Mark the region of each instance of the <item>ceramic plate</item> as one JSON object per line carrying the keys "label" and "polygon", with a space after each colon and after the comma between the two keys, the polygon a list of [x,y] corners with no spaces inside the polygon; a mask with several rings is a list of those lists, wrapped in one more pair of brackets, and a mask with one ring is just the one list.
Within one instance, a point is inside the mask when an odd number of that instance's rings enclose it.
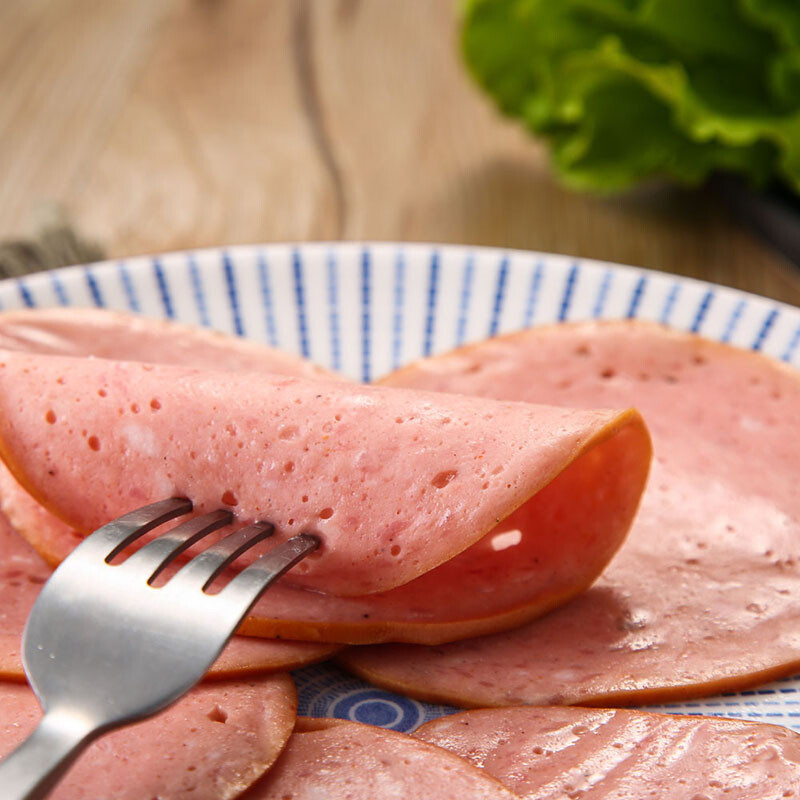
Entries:
{"label": "ceramic plate", "polygon": [[[800,367],[800,309],[703,282],[611,264],[537,253],[434,245],[344,244],[252,246],[147,257],[68,268],[0,283],[0,308],[64,305],[109,307],[208,326],[298,353],[359,380],[370,381],[411,360],[447,350],[461,344],[539,324],[597,318],[636,318],[652,320],[744,348],[757,350]],[[347,718],[407,731],[452,709],[422,703],[375,689],[326,664],[296,672],[301,714]],[[800,730],[800,676],[752,690],[694,702],[651,707],[676,713],[713,714],[780,723]]]}

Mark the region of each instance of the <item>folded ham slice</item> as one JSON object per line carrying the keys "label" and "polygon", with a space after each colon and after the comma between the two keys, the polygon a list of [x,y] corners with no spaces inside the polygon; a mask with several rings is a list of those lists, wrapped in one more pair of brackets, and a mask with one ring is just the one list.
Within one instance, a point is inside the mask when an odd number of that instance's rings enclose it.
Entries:
{"label": "folded ham slice", "polygon": [[339,720],[299,718],[297,726],[284,751],[272,770],[247,794],[248,800],[313,800],[343,798],[350,800],[457,798],[473,800],[514,800],[517,796],[488,774],[450,752],[401,733],[358,723]]}
{"label": "folded ham slice", "polygon": [[[293,668],[320,658],[335,653],[338,648],[324,647],[316,642],[355,643],[389,641],[436,643],[480,634],[526,621],[544,609],[529,606],[531,572],[510,573],[506,568],[504,579],[499,581],[500,561],[496,556],[490,565],[484,563],[482,548],[473,545],[462,555],[401,587],[385,592],[358,597],[343,598],[302,589],[283,581],[271,589],[243,625],[243,632],[258,637],[301,637],[317,644],[278,642],[269,656],[263,650],[258,661],[265,668]],[[0,508],[7,514],[15,529],[22,531],[50,564],[57,565],[83,536],[47,511],[26,492],[0,462]],[[507,555],[513,562],[519,549],[512,547]],[[243,647],[236,643],[237,662]]]}
{"label": "folded ham slice", "polygon": [[[640,416],[634,411],[580,411],[256,374],[209,372],[175,367],[7,352],[0,368],[0,452],[17,479],[33,497],[72,526],[87,531],[127,510],[157,498],[178,494],[189,496],[200,510],[229,506],[243,519],[267,518],[277,525],[279,539],[305,528],[317,531],[324,543],[320,553],[292,572],[296,584],[345,597],[383,591],[407,583],[460,556],[462,566],[483,573],[482,584],[492,591],[508,578],[516,606],[525,606],[530,616],[586,588],[613,555],[631,523],[646,476],[650,453],[649,438]],[[516,596],[527,581],[527,597]]]}
{"label": "folded ham slice", "polygon": [[[264,679],[211,684],[198,686],[175,704],[155,717],[103,736],[88,748],[48,797],[54,800],[96,800],[102,798],[137,800],[156,798],[160,800],[227,800],[237,797],[261,777],[275,761],[291,734],[296,714],[296,691],[289,675],[277,675]],[[32,691],[24,685],[0,683],[0,759],[9,753],[31,732],[41,716],[41,709]]]}
{"label": "folded ham slice", "polygon": [[415,732],[415,737],[453,752],[485,770],[525,800],[560,800],[571,797],[583,800],[657,797],[661,800],[685,800],[691,798],[710,800],[782,800],[800,794],[800,734],[778,726],[730,719],[673,716],[634,711],[520,707],[466,712],[428,722]]}
{"label": "folded ham slice", "polygon": [[584,407],[635,404],[645,414],[653,434],[655,454],[651,478],[637,519],[622,550],[592,589],[546,617],[515,631],[436,648],[390,646],[350,650],[345,657],[348,668],[379,684],[414,696],[468,706],[539,704],[625,705],[693,697],[750,686],[795,672],[800,666],[800,494],[796,486],[800,441],[800,377],[796,370],[760,356],[645,323],[610,322],[567,325],[538,329],[470,347],[416,365],[389,377],[389,384]]}
{"label": "folded ham slice", "polygon": [[[0,513],[0,639],[0,679],[25,681],[21,658],[21,641],[23,628],[41,587],[52,571],[31,546],[13,530],[6,519]],[[281,641],[235,636],[212,666],[207,678],[221,679],[237,676],[289,670],[328,658],[340,648],[332,645],[304,642]]]}

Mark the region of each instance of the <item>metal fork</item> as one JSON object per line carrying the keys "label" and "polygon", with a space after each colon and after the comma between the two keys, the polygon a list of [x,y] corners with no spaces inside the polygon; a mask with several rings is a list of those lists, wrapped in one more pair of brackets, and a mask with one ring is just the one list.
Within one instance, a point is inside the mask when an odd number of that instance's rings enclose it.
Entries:
{"label": "metal fork", "polygon": [[81,751],[98,736],[111,729],[150,716],[174,702],[200,680],[257,599],[282,574],[320,545],[316,536],[306,533],[293,537],[243,570],[215,595],[206,592],[212,582],[236,558],[272,533],[273,526],[263,521],[231,533],[190,560],[165,585],[155,588],[151,582],[173,559],[204,536],[232,522],[232,514],[221,510],[187,520],[143,546],[118,565],[109,563],[136,539],[167,521],[192,511],[192,502],[184,499],[169,499],[138,509],[105,525],[86,538],[58,568],[44,586],[30,614],[23,636],[23,665],[45,713],[34,732],[0,764],[0,784],[3,800],[38,800],[46,796]]}

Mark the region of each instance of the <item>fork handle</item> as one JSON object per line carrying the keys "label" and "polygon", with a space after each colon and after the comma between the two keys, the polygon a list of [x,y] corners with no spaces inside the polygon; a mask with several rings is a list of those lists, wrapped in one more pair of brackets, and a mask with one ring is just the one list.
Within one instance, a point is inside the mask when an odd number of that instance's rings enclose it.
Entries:
{"label": "fork handle", "polygon": [[46,713],[32,733],[0,763],[0,784],[3,800],[41,800],[47,796],[56,783],[83,749],[95,738],[96,732],[94,723],[68,710],[54,709]]}

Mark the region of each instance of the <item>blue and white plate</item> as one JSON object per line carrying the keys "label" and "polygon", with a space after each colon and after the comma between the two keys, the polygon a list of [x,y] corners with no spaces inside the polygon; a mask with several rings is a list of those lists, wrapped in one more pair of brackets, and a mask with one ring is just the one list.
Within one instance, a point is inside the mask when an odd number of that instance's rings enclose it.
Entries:
{"label": "blue and white plate", "polygon": [[[762,352],[800,367],[800,309],[718,286],[645,270],[548,254],[450,246],[340,243],[252,246],[145,257],[69,268],[0,283],[0,309],[62,305],[109,307],[208,326],[295,352],[359,380],[370,381],[413,359],[445,351],[463,343],[540,324],[596,318],[637,318],[657,321],[713,339]],[[406,731],[453,709],[422,703],[376,689],[326,664],[296,672],[301,713],[354,719]],[[780,723],[800,730],[800,677],[747,691],[695,702],[653,707],[677,713],[714,714]]]}

